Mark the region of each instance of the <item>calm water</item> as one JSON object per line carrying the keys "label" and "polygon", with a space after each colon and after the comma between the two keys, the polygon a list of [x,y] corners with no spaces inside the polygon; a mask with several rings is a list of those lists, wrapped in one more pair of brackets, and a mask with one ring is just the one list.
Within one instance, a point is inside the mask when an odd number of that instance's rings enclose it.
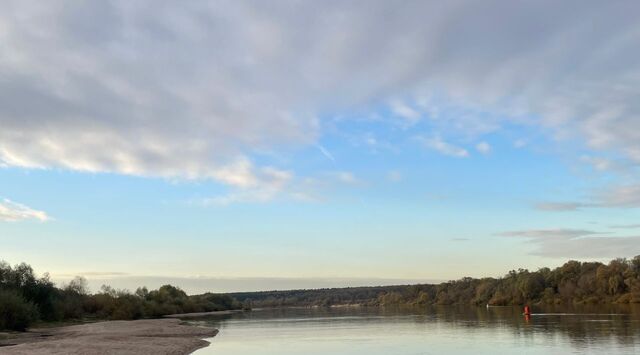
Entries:
{"label": "calm water", "polygon": [[535,354],[640,354],[640,308],[626,308],[532,309],[536,313],[528,321],[522,317],[520,308],[505,307],[479,308],[457,307],[435,307],[426,309],[406,308],[401,309],[353,308],[259,310],[222,317],[200,320],[195,323],[210,325],[221,330],[217,337],[210,339],[211,345],[194,353],[199,355],[298,354]]}

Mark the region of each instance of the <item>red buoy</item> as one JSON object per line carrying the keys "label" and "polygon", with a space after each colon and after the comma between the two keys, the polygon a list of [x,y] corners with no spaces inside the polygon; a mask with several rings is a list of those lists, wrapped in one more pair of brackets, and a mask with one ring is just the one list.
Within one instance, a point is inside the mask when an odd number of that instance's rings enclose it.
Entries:
{"label": "red buoy", "polygon": [[527,305],[525,305],[524,308],[524,313],[522,313],[526,316],[530,316],[531,314],[530,307]]}

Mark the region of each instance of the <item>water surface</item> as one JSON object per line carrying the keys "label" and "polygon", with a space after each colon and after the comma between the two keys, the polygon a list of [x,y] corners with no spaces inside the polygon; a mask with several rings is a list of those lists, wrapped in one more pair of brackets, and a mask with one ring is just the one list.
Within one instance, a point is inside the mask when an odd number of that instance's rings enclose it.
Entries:
{"label": "water surface", "polygon": [[528,320],[523,317],[520,308],[510,307],[478,307],[378,308],[346,308],[258,310],[196,321],[220,329],[220,333],[212,339],[209,347],[196,351],[197,355],[215,354],[220,355],[277,354],[281,355],[298,354],[353,354],[357,355],[402,354],[640,354],[640,309],[627,307],[565,309],[567,308],[533,309],[536,313]]}

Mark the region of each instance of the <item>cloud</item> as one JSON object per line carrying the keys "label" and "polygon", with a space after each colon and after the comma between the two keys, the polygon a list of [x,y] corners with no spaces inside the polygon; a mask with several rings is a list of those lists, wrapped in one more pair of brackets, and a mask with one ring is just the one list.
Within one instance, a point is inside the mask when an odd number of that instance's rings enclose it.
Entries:
{"label": "cloud", "polygon": [[236,203],[262,203],[270,201],[280,195],[293,180],[293,174],[289,171],[279,170],[272,167],[265,167],[256,172],[250,167],[240,166],[238,172],[233,169],[229,169],[229,183],[237,187],[236,189],[224,195],[198,199],[196,203],[206,206],[224,206]]}
{"label": "cloud", "polygon": [[346,171],[335,171],[333,172],[327,172],[326,175],[335,180],[343,184],[354,185],[362,183],[362,181],[355,176],[352,172]]}
{"label": "cloud", "polygon": [[[414,121],[424,113],[456,132],[486,132],[506,122],[543,127],[560,139],[576,138],[591,150],[614,150],[640,163],[640,87],[636,84],[640,78],[640,26],[635,15],[639,5],[634,2],[517,2],[491,1],[479,3],[464,1],[394,3],[382,1],[304,2],[262,2],[236,1],[173,3],[114,1],[95,2],[49,2],[37,4],[11,0],[0,15],[0,126],[0,165],[28,168],[52,168],[149,176],[210,179],[254,189],[260,182],[227,176],[225,168],[249,159],[254,152],[282,147],[315,144],[322,133],[324,114],[374,106],[402,96],[394,111],[400,116]],[[466,150],[435,139],[433,148],[454,156],[467,156]],[[437,114],[450,107],[458,108],[449,115]]]}
{"label": "cloud", "polygon": [[640,254],[640,236],[621,237],[601,236],[592,236],[600,233],[586,230],[564,229],[553,229],[551,230],[528,230],[505,232],[498,234],[507,237],[517,237],[526,239],[536,247],[530,254],[547,257],[560,258],[601,258],[628,257]]}
{"label": "cloud", "polygon": [[424,146],[428,148],[436,151],[444,155],[450,156],[458,158],[465,158],[469,156],[469,152],[465,149],[444,141],[439,137],[435,137],[427,138],[419,137],[418,139]]}
{"label": "cloud", "polygon": [[212,172],[212,176],[217,180],[228,185],[244,188],[251,188],[256,187],[259,183],[258,177],[256,175],[252,163],[246,159],[241,159],[231,164],[220,168]]}
{"label": "cloud", "polygon": [[478,143],[476,146],[476,150],[482,154],[486,154],[490,153],[492,148],[491,147],[489,143],[483,141],[483,142]]}
{"label": "cloud", "polygon": [[11,222],[16,222],[30,220],[35,220],[41,222],[45,222],[51,219],[46,212],[41,211],[33,209],[21,204],[12,201],[8,199],[0,199],[0,221]]}
{"label": "cloud", "polygon": [[611,207],[634,208],[640,207],[640,184],[629,184],[625,185],[614,186],[595,194],[596,206],[601,207]]}
{"label": "cloud", "polygon": [[611,160],[606,158],[590,156],[588,155],[584,155],[579,159],[583,162],[592,166],[595,170],[600,171],[605,171],[610,170],[617,165]]}
{"label": "cloud", "polygon": [[390,108],[393,114],[402,118],[409,124],[414,124],[421,119],[421,113],[417,110],[400,101],[395,100],[390,103]]}
{"label": "cloud", "polygon": [[317,146],[320,151],[325,157],[334,162],[336,161],[334,156],[323,146],[319,144]]}
{"label": "cloud", "polygon": [[594,231],[575,229],[541,229],[535,230],[528,230],[508,231],[497,234],[501,236],[512,237],[520,237],[538,239],[545,239],[554,238],[569,239],[586,236],[597,234],[600,234]]}
{"label": "cloud", "polygon": [[535,204],[534,207],[539,210],[546,211],[574,211],[579,209],[583,207],[588,207],[587,205],[582,203],[564,202],[541,202]]}
{"label": "cloud", "polygon": [[541,202],[534,205],[536,209],[547,211],[571,211],[586,208],[640,208],[640,184],[628,184],[624,185],[615,185],[592,193],[588,202]]}

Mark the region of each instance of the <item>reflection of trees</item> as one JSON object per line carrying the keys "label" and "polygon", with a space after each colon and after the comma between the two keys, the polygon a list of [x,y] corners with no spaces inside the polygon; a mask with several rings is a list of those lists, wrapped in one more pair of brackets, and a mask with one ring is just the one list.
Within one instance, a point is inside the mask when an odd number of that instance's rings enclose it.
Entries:
{"label": "reflection of trees", "polygon": [[489,307],[435,306],[422,311],[428,313],[433,312],[436,316],[432,321],[450,323],[457,327],[465,328],[466,331],[481,328],[503,328],[508,327],[516,337],[526,337],[543,336],[552,338],[558,335],[568,337],[572,344],[577,347],[583,347],[591,343],[613,341],[617,344],[628,345],[640,342],[640,306],[618,305],[608,306],[540,306],[534,307],[534,314],[528,322],[524,319],[521,307]]}

